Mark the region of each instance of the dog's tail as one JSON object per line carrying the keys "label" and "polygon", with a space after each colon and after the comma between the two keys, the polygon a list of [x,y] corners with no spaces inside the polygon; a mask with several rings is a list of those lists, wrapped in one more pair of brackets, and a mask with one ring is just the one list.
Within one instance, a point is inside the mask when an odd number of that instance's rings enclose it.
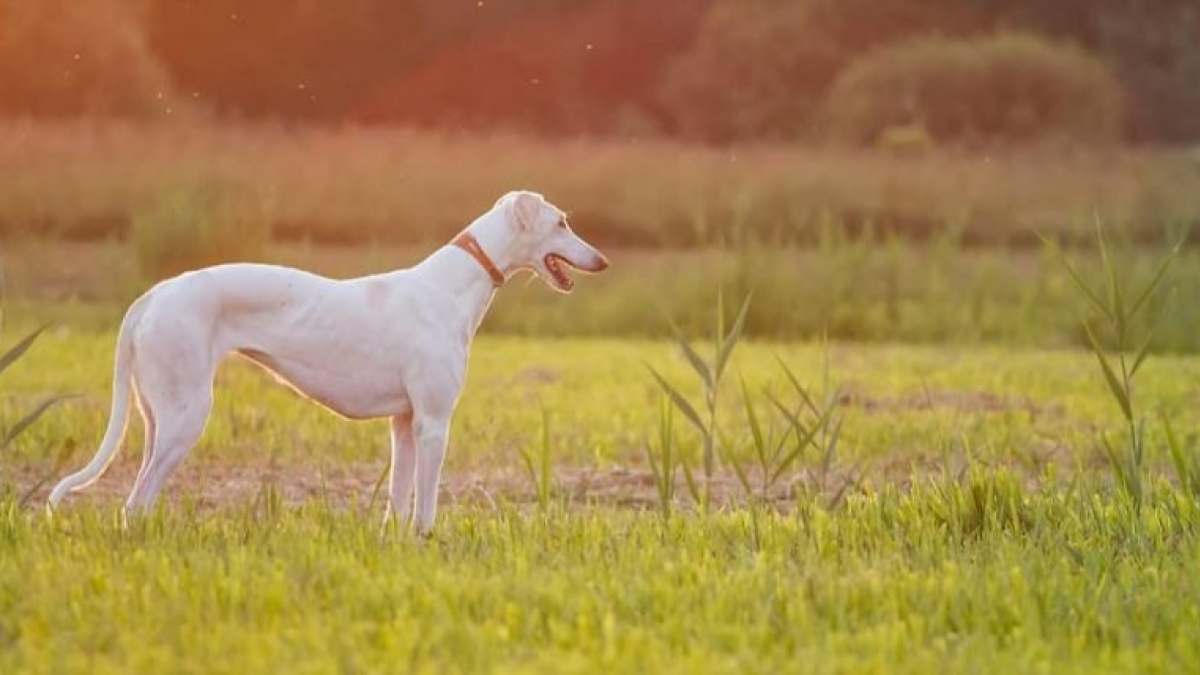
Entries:
{"label": "dog's tail", "polygon": [[88,487],[100,477],[112,462],[125,437],[130,413],[129,408],[133,382],[133,360],[134,352],[132,342],[133,333],[143,314],[148,296],[143,296],[132,305],[123,320],[119,331],[114,361],[113,395],[110,415],[106,431],[96,455],[83,469],[64,478],[52,491],[48,499],[48,505],[52,510],[68,493]]}

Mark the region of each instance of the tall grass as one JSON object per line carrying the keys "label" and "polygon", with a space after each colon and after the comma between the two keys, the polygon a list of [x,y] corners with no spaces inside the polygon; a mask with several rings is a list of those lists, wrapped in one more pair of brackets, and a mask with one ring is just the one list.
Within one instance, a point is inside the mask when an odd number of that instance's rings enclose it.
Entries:
{"label": "tall grass", "polygon": [[[832,227],[816,247],[749,246],[723,251],[658,251],[609,249],[614,268],[602,275],[580,278],[577,294],[561,298],[538,283],[510,283],[497,298],[481,329],[486,333],[540,337],[587,336],[632,338],[673,336],[671,328],[662,319],[661,307],[668,307],[680,331],[693,339],[711,333],[712,288],[718,284],[737,297],[754,288],[757,311],[747,318],[745,333],[756,339],[817,339],[826,334],[834,341],[927,343],[968,345],[999,344],[1017,347],[1089,347],[1078,319],[1078,292],[1049,250],[1018,251],[968,248],[951,232],[921,244],[879,235],[845,236]],[[69,319],[71,328],[114,329],[127,303],[145,288],[145,281],[133,287],[112,271],[138,268],[130,250],[120,244],[82,245],[36,240],[4,241],[11,309],[31,323]],[[263,260],[296,266],[334,277],[354,276],[407,266],[428,252],[429,248],[271,245],[264,252]],[[1174,309],[1161,316],[1152,350],[1161,353],[1200,352],[1200,253],[1185,247],[1173,265]],[[1142,284],[1158,269],[1158,249],[1128,246],[1119,240],[1109,243],[1130,279]],[[1130,326],[1135,342],[1143,337],[1151,311]],[[1070,255],[1085,255],[1090,249],[1070,247]],[[646,301],[651,288],[655,302]]]}
{"label": "tall grass", "polygon": [[[661,321],[659,307],[668,306],[680,331],[694,339],[711,333],[712,287],[718,283],[735,295],[754,290],[757,311],[747,318],[745,333],[757,339],[819,339],[823,334],[840,341],[945,343],[1087,348],[1089,343],[1076,318],[1078,297],[1053,257],[1041,251],[972,250],[949,233],[923,245],[874,236],[834,237],[814,248],[750,247],[732,252],[613,252],[614,270],[582,282],[578,296],[564,301],[549,298],[538,285],[517,285],[501,294],[484,324],[484,330],[528,336],[579,335],[669,337],[675,333]],[[1162,315],[1152,350],[1167,352],[1200,352],[1200,257],[1193,251],[1180,251],[1175,269],[1175,310]],[[1148,279],[1157,270],[1157,254],[1151,249],[1124,247],[1120,251],[1129,275],[1136,280]],[[1145,336],[1147,315],[1136,319],[1129,329],[1134,340]],[[646,302],[647,289],[653,289],[655,302]]]}
{"label": "tall grass", "polygon": [[129,236],[142,278],[152,280],[172,276],[181,272],[218,263],[261,260],[268,239],[271,220],[269,202],[263,195],[243,195],[234,187],[194,180],[173,187],[145,208],[134,214]]}
{"label": "tall grass", "polygon": [[825,221],[922,237],[957,226],[972,243],[1030,242],[1029,227],[1076,239],[1087,239],[1087,205],[1098,200],[1113,225],[1143,240],[1156,240],[1166,222],[1195,222],[1200,216],[1200,197],[1193,188],[1194,160],[1182,152],[1123,151],[1031,152],[974,156],[940,152],[913,158],[784,145],[750,145],[715,148],[654,139],[546,141],[510,135],[448,136],[402,130],[251,125],[0,122],[0,231],[84,237],[123,236],[134,218],[184,182],[195,180],[227,184],[251,195],[279,195],[270,226],[281,237],[330,241],[442,242],[494,202],[498,194],[518,187],[538,190],[571,213],[580,232],[605,245],[670,246],[734,243],[749,236],[773,243],[816,240]]}

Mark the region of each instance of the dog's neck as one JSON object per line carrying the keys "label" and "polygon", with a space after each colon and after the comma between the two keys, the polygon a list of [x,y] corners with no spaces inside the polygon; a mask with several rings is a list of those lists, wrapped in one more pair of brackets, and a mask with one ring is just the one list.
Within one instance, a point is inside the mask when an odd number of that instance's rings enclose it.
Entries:
{"label": "dog's neck", "polygon": [[[462,313],[468,317],[470,334],[474,334],[482,321],[498,289],[489,271],[470,253],[455,245],[447,244],[424,260],[414,269],[455,298],[455,303]],[[471,234],[477,242],[481,250],[506,279],[521,268],[514,261],[509,245],[512,237],[507,234],[510,227],[501,213],[488,212],[472,223],[465,231]]]}

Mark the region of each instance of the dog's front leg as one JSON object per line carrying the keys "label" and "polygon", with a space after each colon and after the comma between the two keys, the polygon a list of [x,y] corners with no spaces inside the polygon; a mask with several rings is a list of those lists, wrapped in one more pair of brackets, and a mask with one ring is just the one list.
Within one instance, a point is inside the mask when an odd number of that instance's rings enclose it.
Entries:
{"label": "dog's front leg", "polygon": [[423,536],[430,534],[435,520],[440,475],[448,440],[449,416],[425,416],[418,414],[414,422],[414,428],[417,452],[416,483],[416,506],[414,522],[416,533]]}
{"label": "dog's front leg", "polygon": [[391,471],[388,508],[384,518],[384,527],[394,524],[406,527],[410,518],[412,508],[414,475],[416,467],[416,448],[413,433],[413,419],[412,412],[391,417]]}

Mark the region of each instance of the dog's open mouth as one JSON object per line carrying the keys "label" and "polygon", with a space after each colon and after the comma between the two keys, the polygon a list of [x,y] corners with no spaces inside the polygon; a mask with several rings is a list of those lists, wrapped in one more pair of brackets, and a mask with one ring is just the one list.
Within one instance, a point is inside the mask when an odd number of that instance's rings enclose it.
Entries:
{"label": "dog's open mouth", "polygon": [[565,270],[569,268],[574,270],[575,266],[571,262],[564,257],[554,253],[548,253],[543,260],[546,268],[559,288],[565,291],[569,290],[573,288],[573,281]]}

